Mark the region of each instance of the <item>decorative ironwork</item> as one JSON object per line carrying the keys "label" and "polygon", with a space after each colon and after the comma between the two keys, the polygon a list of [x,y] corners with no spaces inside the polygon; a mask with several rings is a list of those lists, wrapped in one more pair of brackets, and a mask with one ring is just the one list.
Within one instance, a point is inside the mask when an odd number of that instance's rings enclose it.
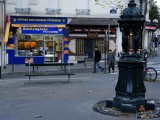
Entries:
{"label": "decorative ironwork", "polygon": [[46,8],[47,13],[45,14],[60,14],[61,9],[58,9]]}
{"label": "decorative ironwork", "polygon": [[90,9],[76,9],[76,14],[79,15],[89,15]]}
{"label": "decorative ironwork", "polygon": [[12,5],[16,5],[16,0],[7,0],[7,4]]}
{"label": "decorative ironwork", "polygon": [[122,33],[122,47],[124,51],[124,53],[120,58],[118,62],[118,66],[119,72],[118,81],[115,89],[116,93],[116,95],[113,100],[106,100],[105,106],[101,104],[105,102],[99,102],[98,105],[94,106],[94,110],[101,113],[105,113],[108,114],[108,110],[109,108],[109,113],[111,113],[115,115],[120,115],[115,112],[119,111],[123,113],[129,113],[127,114],[133,113],[137,114],[137,118],[151,119],[152,118],[160,118],[160,108],[157,106],[155,101],[147,99],[145,97],[146,90],[144,82],[144,74],[143,76],[144,68],[144,63],[141,58],[141,57],[138,52],[138,50],[140,47],[141,37],[142,33],[142,29],[144,26],[145,19],[141,12],[136,6],[135,0],[130,0],[130,1],[127,8],[123,10],[123,12],[121,16],[120,17],[119,23],[120,29]]}
{"label": "decorative ironwork", "polygon": [[16,12],[14,13],[23,14],[30,14],[31,9],[29,8],[15,8]]}

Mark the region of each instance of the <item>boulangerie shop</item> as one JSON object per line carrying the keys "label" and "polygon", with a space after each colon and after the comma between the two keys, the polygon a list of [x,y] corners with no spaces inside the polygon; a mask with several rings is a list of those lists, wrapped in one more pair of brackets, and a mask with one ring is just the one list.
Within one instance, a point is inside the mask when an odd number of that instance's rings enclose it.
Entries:
{"label": "boulangerie shop", "polygon": [[4,42],[6,43],[8,56],[8,60],[9,64],[24,64],[26,63],[28,59],[32,59],[33,64],[34,63],[41,63],[43,64],[47,62],[67,62],[68,60],[68,30],[66,29],[67,19],[68,18],[47,17],[42,17],[22,16],[10,16],[7,24],[6,27],[6,31],[5,38]]}

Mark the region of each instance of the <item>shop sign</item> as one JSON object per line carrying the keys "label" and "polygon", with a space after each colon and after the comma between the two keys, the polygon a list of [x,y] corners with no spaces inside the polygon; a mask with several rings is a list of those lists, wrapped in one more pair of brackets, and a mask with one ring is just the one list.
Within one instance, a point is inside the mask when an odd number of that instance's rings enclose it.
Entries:
{"label": "shop sign", "polygon": [[88,32],[87,36],[90,37],[97,37],[97,33],[95,32]]}
{"label": "shop sign", "polygon": [[19,28],[17,32],[19,33],[26,34],[64,34],[64,29],[62,28],[46,27],[22,27],[24,28]]}
{"label": "shop sign", "polygon": [[[72,28],[71,27],[70,32],[76,33],[83,32],[97,32],[97,33],[101,32],[101,33],[106,31],[106,28]],[[110,29],[111,32],[116,33],[116,29]]]}
{"label": "shop sign", "polygon": [[10,16],[10,20],[11,24],[67,24],[67,18],[61,18],[63,17],[58,18],[57,16],[57,18],[51,17],[40,17],[26,16]]}
{"label": "shop sign", "polygon": [[145,29],[148,30],[156,30],[156,26],[145,26]]}
{"label": "shop sign", "polygon": [[25,59],[25,63],[33,63],[34,61],[34,59],[30,57],[29,57]]}

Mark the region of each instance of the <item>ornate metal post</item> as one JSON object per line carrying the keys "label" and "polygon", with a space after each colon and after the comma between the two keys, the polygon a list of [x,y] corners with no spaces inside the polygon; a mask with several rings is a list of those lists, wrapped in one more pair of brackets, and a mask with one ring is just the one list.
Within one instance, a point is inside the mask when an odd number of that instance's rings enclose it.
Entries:
{"label": "ornate metal post", "polygon": [[116,108],[120,109],[120,111],[127,112],[136,112],[139,106],[143,105],[145,109],[150,109],[148,106],[152,106],[151,109],[154,109],[156,105],[150,103],[145,99],[145,95],[146,89],[144,85],[143,78],[144,80],[143,73],[144,67],[144,63],[141,58],[140,54],[137,52],[140,47],[141,43],[141,36],[142,30],[144,26],[145,19],[141,12],[136,6],[135,0],[131,0],[126,9],[125,8],[120,18],[119,23],[120,29],[122,33],[122,46],[124,53],[120,59],[118,63],[119,72],[119,76],[117,84],[115,89],[116,91],[116,95],[114,99],[114,104]]}
{"label": "ornate metal post", "polygon": [[[130,0],[130,1],[127,8],[125,9],[120,17],[119,22],[120,29],[122,33],[122,47],[124,52],[119,61],[118,64],[119,73],[118,80],[115,90],[116,90],[116,94],[113,100],[107,100],[96,103],[93,107],[93,110],[99,112],[103,114],[113,115],[116,116],[120,115],[121,112],[130,113],[137,113],[137,118],[148,118],[159,117],[160,113],[159,107],[156,106],[154,101],[152,100],[147,100],[145,97],[146,89],[144,83],[144,63],[138,51],[141,45],[141,41],[142,37],[141,38],[143,28],[144,26],[145,19],[141,12],[136,6],[135,0]],[[147,111],[154,111],[144,117],[143,113]]]}

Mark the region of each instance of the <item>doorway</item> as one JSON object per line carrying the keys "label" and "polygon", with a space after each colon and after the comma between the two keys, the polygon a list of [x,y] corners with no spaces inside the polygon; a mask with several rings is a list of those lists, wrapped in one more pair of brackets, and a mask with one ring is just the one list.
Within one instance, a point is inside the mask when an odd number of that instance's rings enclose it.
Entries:
{"label": "doorway", "polygon": [[88,58],[89,59],[93,59],[93,54],[94,56],[93,52],[94,54],[95,41],[91,39],[87,39],[85,40],[84,41],[84,48],[85,54]]}

